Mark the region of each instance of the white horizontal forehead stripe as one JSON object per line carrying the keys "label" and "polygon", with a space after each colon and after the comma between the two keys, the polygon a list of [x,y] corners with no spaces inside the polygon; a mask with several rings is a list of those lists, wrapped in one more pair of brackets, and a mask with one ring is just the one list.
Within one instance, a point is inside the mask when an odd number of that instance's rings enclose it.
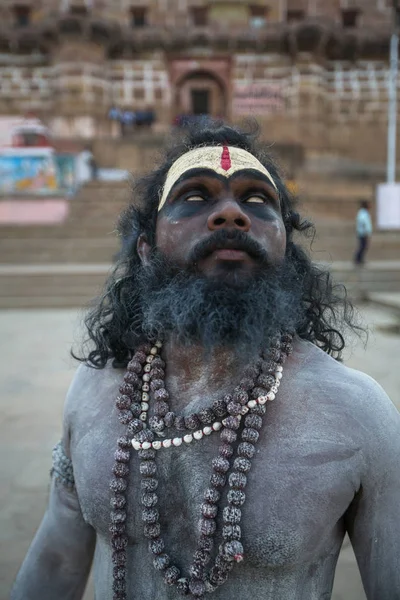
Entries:
{"label": "white horizontal forehead stripe", "polygon": [[[259,160],[250,153],[245,150],[235,147],[210,146],[198,148],[189,151],[175,161],[168,172],[163,190],[161,196],[158,210],[161,210],[173,186],[180,177],[187,171],[194,168],[199,168],[212,169],[217,173],[226,177],[230,177],[234,173],[240,170],[247,169],[252,169],[257,170],[266,176],[277,192],[277,187],[269,171],[263,166]],[[229,153],[230,167],[227,169],[222,166],[222,153],[227,150]]]}

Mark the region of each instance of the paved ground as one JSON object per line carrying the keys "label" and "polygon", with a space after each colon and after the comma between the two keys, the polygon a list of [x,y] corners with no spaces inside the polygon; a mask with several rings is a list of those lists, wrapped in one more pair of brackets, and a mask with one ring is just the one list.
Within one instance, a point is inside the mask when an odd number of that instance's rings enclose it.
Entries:
{"label": "paved ground", "polygon": [[[0,448],[3,459],[0,469],[0,532],[1,539],[0,600],[6,600],[13,579],[42,516],[46,501],[52,447],[59,440],[63,398],[76,366],[68,354],[77,329],[77,312],[68,310],[40,311],[0,311],[0,353],[2,357],[0,364]],[[398,358],[400,351],[400,337],[390,332],[390,327],[397,322],[385,309],[367,308],[362,313],[373,329],[366,351],[359,343],[355,345],[352,353],[347,355],[349,365],[365,371],[379,381],[400,409],[400,371],[398,367]],[[333,600],[365,600],[351,548],[346,542],[341,556],[336,578]],[[90,585],[84,600],[93,600],[93,593]]]}

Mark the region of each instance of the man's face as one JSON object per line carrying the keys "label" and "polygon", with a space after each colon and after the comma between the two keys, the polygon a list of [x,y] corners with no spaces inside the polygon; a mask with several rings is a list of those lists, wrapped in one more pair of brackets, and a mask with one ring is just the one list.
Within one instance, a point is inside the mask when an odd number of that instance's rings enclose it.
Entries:
{"label": "man's face", "polygon": [[159,213],[156,228],[156,248],[174,264],[184,269],[193,267],[207,277],[224,279],[233,273],[240,279],[250,276],[260,269],[260,254],[263,254],[263,265],[278,266],[284,259],[286,244],[286,234],[281,212],[278,195],[268,178],[256,170],[248,169],[236,172],[229,179],[209,169],[198,169],[194,168],[184,174],[173,186],[164,205]]}

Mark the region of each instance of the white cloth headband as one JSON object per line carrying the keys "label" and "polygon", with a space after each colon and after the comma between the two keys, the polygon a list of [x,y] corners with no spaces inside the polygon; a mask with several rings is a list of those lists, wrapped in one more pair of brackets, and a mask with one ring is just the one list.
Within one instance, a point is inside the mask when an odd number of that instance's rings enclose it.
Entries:
{"label": "white cloth headband", "polygon": [[220,146],[207,146],[197,148],[189,151],[176,160],[169,170],[166,179],[162,192],[158,209],[160,211],[165,203],[170,192],[173,186],[184,173],[189,170],[195,168],[211,169],[217,173],[228,178],[235,172],[246,169],[254,169],[264,174],[269,180],[277,192],[277,187],[270,173],[255,156],[245,150],[236,147]]}

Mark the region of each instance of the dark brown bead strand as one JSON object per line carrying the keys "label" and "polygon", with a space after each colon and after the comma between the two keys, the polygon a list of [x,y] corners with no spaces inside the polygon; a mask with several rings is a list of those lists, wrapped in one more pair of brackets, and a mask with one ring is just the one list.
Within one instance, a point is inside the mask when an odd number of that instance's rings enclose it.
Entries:
{"label": "dark brown bead strand", "polygon": [[253,458],[256,451],[255,445],[252,444],[248,442],[242,442],[238,445],[237,452],[238,456],[244,457],[249,459]]}
{"label": "dark brown bead strand", "polygon": [[[226,415],[227,411],[226,407],[227,403],[225,399],[222,399],[214,401],[212,407],[215,415],[219,418],[223,417]],[[231,401],[231,397],[229,397],[229,401]]]}
{"label": "dark brown bead strand", "polygon": [[[174,427],[178,432],[191,431],[201,428],[202,425],[211,425],[217,418],[221,418],[227,415],[226,401],[217,401],[215,412],[212,408],[206,408],[200,411],[196,414],[189,415],[185,417],[176,415],[169,410],[169,394],[165,387],[165,372],[164,368],[165,364],[157,355],[152,362],[152,367],[149,372],[150,384],[150,389],[152,390],[156,404],[155,409],[155,415],[163,419],[165,428],[170,428]],[[159,423],[155,421],[151,421],[148,426],[158,434],[163,431]],[[233,398],[229,396],[229,401]]]}
{"label": "dark brown bead strand", "polygon": [[168,403],[169,398],[169,394],[165,388],[159,388],[161,389],[157,389],[154,393],[154,400],[157,401],[163,401]]}
{"label": "dark brown bead strand", "polygon": [[177,589],[180,594],[184,596],[188,595],[189,591],[189,580],[186,576],[182,578],[178,579],[177,584],[176,582]]}
{"label": "dark brown bead strand", "polygon": [[[128,539],[126,533],[126,496],[127,482],[129,475],[129,469],[131,442],[127,436],[118,438],[118,448],[115,453],[115,460],[113,471],[115,478],[111,481],[110,488],[112,493],[110,501],[111,507],[111,523],[110,528],[112,549],[113,547],[112,558],[114,566],[113,575],[113,600],[126,600],[126,548],[128,544]],[[146,361],[147,346],[142,346],[132,359],[128,365],[128,369],[124,376],[124,383],[119,387],[120,394],[117,398],[116,403],[119,413],[119,419],[122,424],[128,424],[128,434],[135,435],[142,433],[143,423],[134,417],[140,416],[141,408],[139,402],[141,398],[141,382],[138,375],[142,372],[143,366]]]}
{"label": "dark brown bead strand", "polygon": [[[241,415],[242,408],[242,404],[241,403],[232,401],[227,405],[227,409],[228,413],[232,416],[236,416]],[[246,401],[244,404],[247,402],[247,398]],[[247,397],[247,393],[246,396]]]}
{"label": "dark brown bead strand", "polygon": [[137,390],[140,382],[140,379],[137,373],[131,371],[127,371],[124,376],[125,385],[128,385],[126,384],[132,385]]}
{"label": "dark brown bead strand", "polygon": [[158,555],[164,552],[165,546],[164,542],[161,538],[157,538],[149,541],[149,549],[153,554]]}
{"label": "dark brown bead strand", "polygon": [[[224,543],[220,547],[214,566],[211,570],[208,579],[213,589],[226,581],[231,565],[242,560],[243,556],[243,547],[240,541],[241,536],[240,525],[242,512],[239,506],[243,505],[245,500],[244,490],[247,483],[246,473],[251,469],[251,458],[255,452],[255,446],[250,441],[258,442],[258,431],[262,425],[262,416],[266,413],[265,405],[257,404],[244,419],[245,426],[242,431],[241,439],[238,448],[238,456],[233,463],[233,469],[228,479],[230,488],[227,496],[228,506],[224,508],[223,513],[224,528],[222,532]],[[268,374],[271,364],[264,365],[262,360],[261,365],[262,372]],[[261,387],[252,391],[252,397],[256,399],[262,390]],[[258,384],[267,382],[258,379]],[[275,382],[268,380],[271,385]]]}
{"label": "dark brown bead strand", "polygon": [[[236,403],[242,406],[246,404],[248,401],[248,392],[244,390],[251,390],[254,386],[253,382],[250,381],[246,386],[245,388],[240,387],[240,389],[239,389],[234,392],[233,399],[233,403]],[[228,413],[229,411],[229,407],[231,403],[229,403],[228,406]],[[229,413],[232,414],[234,413]]]}
{"label": "dark brown bead strand", "polygon": [[[246,386],[249,380],[257,381],[258,392],[268,393],[271,379],[260,379],[260,370],[264,375],[275,374],[277,363],[270,359],[284,353],[278,344],[265,354],[265,358],[247,369],[241,383],[235,390],[233,396],[226,396],[222,402],[214,403],[212,411],[214,416],[224,417],[224,426],[220,434],[221,444],[218,457],[212,461],[213,471],[210,481],[210,487],[205,491],[200,524],[201,533],[190,570],[190,578],[180,576],[179,568],[171,564],[169,555],[164,551],[164,543],[160,536],[161,530],[158,510],[154,507],[159,497],[154,493],[158,486],[157,473],[155,458],[157,454],[154,450],[139,450],[144,528],[144,534],[149,540],[149,550],[155,557],[155,567],[163,571],[164,580],[167,585],[176,585],[178,591],[183,595],[191,594],[194,598],[201,598],[214,591],[225,582],[234,564],[243,559],[240,522],[242,514],[241,507],[245,501],[246,473],[251,469],[251,462],[266,406],[257,403],[243,419],[238,412],[238,404],[245,404],[244,392],[254,398],[254,390]],[[126,552],[124,546],[127,541],[123,531],[124,521],[124,509],[120,508],[120,496],[125,490],[120,485],[125,479],[116,477],[109,485],[116,495],[110,530],[116,545],[113,552],[114,574],[114,600],[122,600],[126,597],[125,582]],[[227,503],[222,512],[224,524],[222,530],[223,541],[219,548],[211,569],[207,575],[204,570],[210,559],[213,546],[220,492],[224,487],[227,480],[229,484]],[[134,437],[140,441],[152,441],[154,434],[149,430],[140,430]],[[172,427],[176,422],[182,427],[179,417],[168,411],[163,418]],[[151,358],[152,369],[164,369],[165,365],[160,357]],[[146,363],[146,358],[137,353],[130,363]],[[184,418],[185,429],[194,424],[189,417],[199,417],[200,413]],[[120,438],[119,448],[125,451],[127,438]],[[124,460],[117,461],[122,465],[126,465],[126,454],[115,455]],[[239,437],[236,456],[232,445]],[[125,470],[119,466],[115,472],[125,475]],[[291,345],[288,338],[286,352],[290,353]],[[163,390],[156,385],[155,395]],[[158,371],[153,375],[161,379]],[[210,411],[205,419],[212,418]],[[130,421],[128,428],[135,428]],[[158,402],[165,402],[166,400],[159,398]],[[233,461],[232,468],[230,462],[231,457]]]}
{"label": "dark brown bead strand", "polygon": [[167,568],[164,574],[164,580],[167,585],[174,585],[177,583],[180,576],[180,571],[176,566],[172,566],[168,568]]}
{"label": "dark brown bead strand", "polygon": [[242,432],[241,440],[254,444],[258,441],[259,437],[259,433],[256,429],[250,428],[244,428]]}
{"label": "dark brown bead strand", "polygon": [[[158,502],[158,497],[155,491],[158,487],[156,459],[156,452],[152,449],[138,451],[140,462],[139,469],[142,479],[141,483],[142,493],[141,497],[142,511],[142,520],[144,524],[144,536],[150,539],[149,550],[154,555],[153,564],[156,569],[164,572],[164,580],[167,585],[177,584],[180,576],[180,571],[175,565],[171,565],[170,557],[164,550],[166,545],[160,536],[161,532],[159,511],[155,507]],[[168,403],[169,395],[164,386],[164,363],[157,355],[151,362],[152,368],[149,372],[150,388],[154,393],[154,397],[156,401],[155,413],[149,420],[149,426],[151,430],[143,430],[136,435],[135,439],[140,442],[154,440],[154,433],[160,433],[166,428],[165,416],[170,412]],[[171,413],[171,425],[176,417]]]}
{"label": "dark brown bead strand", "polygon": [[[126,533],[126,495],[127,481],[129,474],[129,465],[130,453],[126,446],[126,439],[119,437],[118,444],[119,448],[115,451],[115,463],[113,468],[113,472],[117,479],[112,481],[111,489],[112,493],[110,501],[111,507],[111,531],[112,559],[114,564],[113,577],[113,600],[124,600],[126,597],[126,548],[128,544],[128,539]],[[121,482],[122,486],[114,485],[118,480]]]}
{"label": "dark brown bead strand", "polygon": [[257,379],[257,384],[262,387],[268,389],[275,384],[275,378],[273,375],[267,374],[260,374],[260,375]]}
{"label": "dark brown bead strand", "polygon": [[219,448],[219,452],[220,456],[224,458],[231,458],[234,452],[233,446],[227,443],[223,443]]}
{"label": "dark brown bead strand", "polygon": [[251,408],[251,413],[260,416],[264,416],[267,410],[266,405],[257,404],[252,410]]}
{"label": "dark brown bead strand", "polygon": [[158,356],[156,356],[153,361],[152,366],[150,373],[152,381],[153,380],[160,379],[164,382],[165,376],[165,370],[157,365],[157,362]]}
{"label": "dark brown bead strand", "polygon": [[110,503],[111,507],[115,510],[116,509],[122,509],[125,507],[126,503],[126,498],[124,494],[118,494],[118,493],[111,496]]}
{"label": "dark brown bead strand", "polygon": [[150,375],[151,380],[150,385],[150,390],[154,392],[163,389],[164,383],[162,379],[160,379],[154,378],[154,371],[150,371],[149,375]]}
{"label": "dark brown bead strand", "polygon": [[121,423],[121,424],[126,425],[131,421],[132,421],[134,417],[131,411],[129,410],[120,410],[118,416]]}
{"label": "dark brown bead strand", "polygon": [[230,444],[235,442],[237,438],[237,433],[231,429],[230,429],[226,427],[221,431],[221,441]]}
{"label": "dark brown bead strand", "polygon": [[[165,417],[169,411],[169,405],[164,401],[159,401],[155,403],[154,412],[155,416]],[[173,423],[173,418],[172,421]]]}
{"label": "dark brown bead strand", "polygon": [[136,374],[140,374],[142,371],[142,364],[134,358],[130,362],[127,366],[128,372],[131,372]]}
{"label": "dark brown bead strand", "polygon": [[115,478],[111,480],[110,484],[110,488],[112,492],[121,493],[125,492],[127,488],[127,483],[125,479]]}
{"label": "dark brown bead strand", "polygon": [[181,415],[180,416],[176,416],[174,422],[174,426],[177,431],[182,432],[186,430],[185,419],[185,417]]}
{"label": "dark brown bead strand", "polygon": [[251,396],[252,399],[256,399],[261,396],[264,396],[269,390],[266,388],[259,386],[252,389]]}
{"label": "dark brown bead strand", "polygon": [[143,369],[143,366],[146,362],[146,354],[140,350],[137,352],[136,352],[132,360],[132,362],[135,361],[139,362]]}
{"label": "dark brown bead strand", "polygon": [[120,410],[126,410],[130,408],[132,402],[131,398],[128,395],[122,394],[118,396],[117,395],[116,404],[117,408]]}
{"label": "dark brown bead strand", "polygon": [[254,408],[252,412],[252,413],[249,414],[245,416],[244,422],[246,427],[253,428],[259,430],[261,429],[262,425],[262,418],[254,413]]}
{"label": "dark brown bead strand", "polygon": [[[109,530],[112,535],[116,535],[116,534],[120,535],[125,533],[125,524],[120,524],[110,523],[109,528]],[[111,507],[112,505],[110,501]]]}
{"label": "dark brown bead strand", "polygon": [[[165,388],[165,365],[160,356],[150,357],[145,360],[151,359],[151,368],[149,371],[150,389],[154,392],[154,400],[156,401],[155,416],[160,417],[164,422],[166,428],[174,427],[179,432],[188,431],[192,431],[204,425],[210,425],[218,418],[223,418],[228,414],[235,416],[241,414],[241,407],[248,401],[248,393],[255,382],[249,375],[257,376],[259,368],[255,367],[248,369],[246,377],[243,378],[236,390],[235,396],[227,395],[221,400],[214,402],[212,408],[206,408],[202,410],[197,414],[193,414],[185,417],[176,415],[169,410],[169,394]],[[149,427],[159,435],[163,430],[160,420],[152,419],[149,422]],[[232,404],[229,412],[227,408],[228,403]]]}
{"label": "dark brown bead strand", "polygon": [[202,410],[197,414],[197,415],[200,421],[203,425],[207,425],[211,424],[215,421],[216,417],[213,410],[210,408],[206,408]]}
{"label": "dark brown bead strand", "polygon": [[165,364],[164,360],[159,356],[161,355],[156,355],[152,363],[152,368],[156,368],[165,369]]}
{"label": "dark brown bead strand", "polygon": [[276,369],[277,363],[273,361],[269,360],[267,361],[263,361],[262,364],[261,368],[263,373],[266,374],[274,374]]}
{"label": "dark brown bead strand", "polygon": [[128,436],[122,436],[118,438],[117,443],[119,448],[124,449],[131,449],[131,441]]}
{"label": "dark brown bead strand", "polygon": [[194,414],[187,417],[185,417],[185,425],[187,430],[195,430],[200,428],[201,424],[200,420],[196,414]]}
{"label": "dark brown bead strand", "polygon": [[142,430],[143,430],[144,426],[143,422],[139,419],[135,418],[130,422],[127,429],[127,433],[132,436],[136,435],[136,434]]}
{"label": "dark brown bead strand", "polygon": [[141,403],[137,402],[133,402],[130,407],[133,417],[137,418],[138,417],[139,417],[142,412],[141,405]]}
{"label": "dark brown bead strand", "polygon": [[165,415],[164,420],[165,424],[167,428],[171,428],[173,426],[175,418],[175,413],[170,411]]}
{"label": "dark brown bead strand", "polygon": [[[205,497],[206,502],[202,504],[201,510],[204,518],[200,521],[200,530],[203,537],[210,538],[215,534],[216,527],[216,523],[215,519],[218,513],[218,508],[217,503],[220,498],[220,494],[217,488],[225,486],[226,478],[226,474],[230,468],[230,463],[229,459],[233,454],[233,448],[224,442],[219,449],[219,456],[212,461],[212,465],[214,472],[211,478],[211,483],[212,487],[206,490]],[[195,588],[201,590],[205,594],[205,581],[206,577],[204,571],[205,567],[209,562],[211,558],[211,547],[208,549],[204,549],[201,555],[196,550],[190,572],[191,578],[189,586],[191,586],[192,581],[203,582],[203,587]],[[226,437],[225,430],[230,431],[239,428],[241,417],[236,416],[230,416],[223,421],[225,425],[220,435],[222,440]],[[233,402],[232,397],[225,397],[228,412],[237,414],[236,409],[242,406]],[[194,596],[192,587],[189,588]],[[228,409],[229,405],[231,410]]]}
{"label": "dark brown bead strand", "polygon": [[163,418],[159,416],[153,415],[149,420],[149,425],[150,429],[156,433],[158,433],[162,432],[165,428],[165,423]]}
{"label": "dark brown bead strand", "polygon": [[[217,586],[225,582],[229,572],[235,561],[240,561],[243,556],[243,547],[240,541],[241,534],[239,524],[241,516],[241,510],[237,508],[237,504],[243,504],[245,497],[243,490],[246,484],[247,480],[246,476],[243,471],[247,472],[251,464],[249,458],[255,451],[255,446],[246,441],[242,441],[238,447],[239,458],[234,460],[234,471],[229,480],[231,488],[227,498],[229,505],[223,512],[224,521],[231,521],[223,527],[223,538],[227,541],[222,546],[215,562],[215,566],[211,569],[208,581],[210,586],[209,591],[214,591]],[[256,414],[250,414],[246,424],[248,429],[252,429],[250,437],[258,437],[257,429],[261,428],[262,423],[261,417],[265,412],[265,405],[256,405]],[[245,437],[250,435],[247,430]]]}

